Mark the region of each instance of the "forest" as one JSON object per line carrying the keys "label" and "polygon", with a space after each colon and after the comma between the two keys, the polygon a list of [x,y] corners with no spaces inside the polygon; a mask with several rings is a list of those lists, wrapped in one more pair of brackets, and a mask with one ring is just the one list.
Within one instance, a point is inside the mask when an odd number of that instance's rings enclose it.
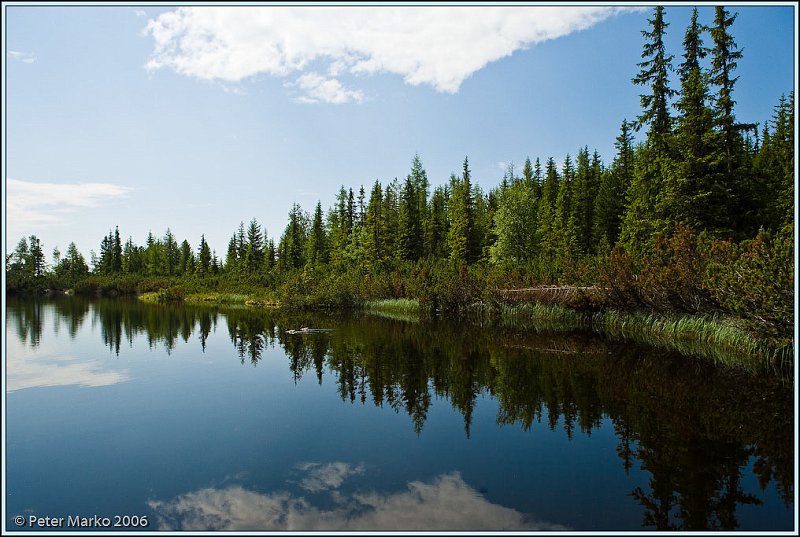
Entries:
{"label": "forest", "polygon": [[6,257],[6,292],[21,293],[49,290],[108,295],[153,293],[158,301],[222,298],[293,308],[355,308],[377,299],[409,299],[426,312],[453,315],[521,300],[511,290],[540,289],[531,300],[548,300],[583,311],[621,311],[731,319],[757,340],[773,348],[791,345],[794,326],[794,92],[782,95],[763,124],[739,122],[735,114],[736,67],[743,56],[732,35],[736,14],[718,6],[708,26],[699,20],[696,8],[684,34],[682,50],[672,54],[665,47],[666,10],[658,5],[648,20],[638,72],[631,82],[641,88],[639,115],[621,120],[611,164],[585,146],[557,161],[553,156],[528,158],[520,170],[511,164],[499,184],[485,192],[473,179],[468,157],[443,184],[432,186],[419,155],[414,156],[406,178],[340,189],[333,206],[324,211],[321,202],[310,213],[294,203],[281,236],[272,239],[255,218],[233,230],[226,251],[216,252],[201,235],[195,246],[174,236],[168,228],[162,237],[150,233],[143,246],[124,239],[118,227],[109,230],[87,262],[73,242],[64,253],[54,249],[48,264],[43,243],[34,235],[22,239]]}

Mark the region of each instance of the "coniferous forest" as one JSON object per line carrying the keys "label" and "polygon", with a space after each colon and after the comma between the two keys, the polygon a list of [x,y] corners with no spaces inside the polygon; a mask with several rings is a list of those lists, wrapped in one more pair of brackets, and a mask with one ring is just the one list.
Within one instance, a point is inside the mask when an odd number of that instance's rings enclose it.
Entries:
{"label": "coniferous forest", "polygon": [[775,103],[773,115],[759,123],[741,123],[736,116],[737,62],[743,57],[734,36],[736,14],[717,6],[714,21],[700,21],[695,10],[679,51],[667,51],[665,9],[659,5],[648,20],[638,71],[631,82],[641,89],[641,108],[620,121],[613,159],[607,163],[587,145],[561,157],[541,155],[527,159],[521,169],[509,166],[499,185],[485,191],[475,182],[466,156],[455,174],[438,186],[432,186],[420,155],[414,155],[407,177],[368,185],[341,186],[332,208],[291,206],[284,231],[273,239],[254,217],[234,230],[224,250],[214,250],[202,236],[181,240],[168,229],[160,237],[150,233],[142,246],[112,227],[86,260],[73,242],[63,253],[55,249],[48,263],[45,247],[35,235],[22,239],[6,258],[7,291],[21,293],[48,289],[107,295],[153,293],[158,300],[224,299],[294,308],[354,308],[376,299],[410,299],[424,312],[454,315],[528,302],[554,303],[587,312],[616,311],[726,319],[769,348],[791,346],[794,323],[794,93],[783,94]]}

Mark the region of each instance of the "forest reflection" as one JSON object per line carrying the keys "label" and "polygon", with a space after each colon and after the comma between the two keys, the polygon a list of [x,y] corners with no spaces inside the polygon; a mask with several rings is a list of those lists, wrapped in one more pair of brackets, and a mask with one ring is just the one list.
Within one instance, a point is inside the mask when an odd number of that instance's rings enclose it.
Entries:
{"label": "forest reflection", "polygon": [[[412,323],[361,316],[292,315],[245,308],[233,308],[147,305],[135,301],[67,299],[45,302],[9,299],[7,332],[13,327],[23,345],[38,346],[50,310],[57,330],[65,328],[73,339],[87,322],[96,328],[106,346],[116,354],[143,334],[151,348],[161,347],[169,354],[179,342],[196,338],[204,353],[210,335],[223,323],[241,364],[257,366],[268,349],[281,349],[296,382],[310,374],[320,383],[333,380],[344,402],[376,405],[407,414],[416,433],[422,434],[433,399],[447,400],[463,417],[465,435],[469,436],[476,402],[483,395],[498,401],[497,424],[529,430],[542,423],[572,439],[577,434],[590,435],[605,422],[613,424],[622,471],[645,471],[650,475],[647,488],[636,487],[629,493],[643,508],[642,526],[663,530],[737,529],[737,510],[744,505],[757,505],[762,501],[742,485],[751,466],[762,491],[773,484],[788,508],[792,504],[794,463],[793,386],[780,379],[725,370],[701,361],[625,344],[614,344],[596,336],[521,333],[509,328],[484,328],[444,322]],[[302,334],[286,332],[304,326],[328,328],[332,331]]]}

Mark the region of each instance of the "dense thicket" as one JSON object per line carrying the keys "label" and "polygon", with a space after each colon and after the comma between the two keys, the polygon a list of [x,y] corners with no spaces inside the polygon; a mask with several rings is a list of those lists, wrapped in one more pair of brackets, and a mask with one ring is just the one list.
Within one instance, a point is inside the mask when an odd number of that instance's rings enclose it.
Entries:
{"label": "dense thicket", "polygon": [[[222,260],[201,235],[196,249],[186,240],[179,243],[168,228],[160,239],[150,233],[144,246],[121,240],[119,229],[108,231],[89,267],[73,243],[64,257],[56,250],[49,268],[37,237],[24,238],[6,259],[8,290],[73,287],[95,289],[117,278],[140,290],[160,277],[201,289],[246,287],[270,293],[290,305],[345,306],[373,297],[412,297],[435,309],[457,310],[477,300],[492,299],[494,289],[542,284],[600,286],[606,292],[602,306],[700,313],[730,313],[750,321],[755,331],[775,343],[786,343],[791,336],[793,288],[794,93],[781,96],[773,115],[761,127],[737,122],[735,115],[735,70],[742,55],[731,34],[736,15],[718,6],[711,26],[700,24],[696,9],[686,30],[678,67],[665,47],[666,9],[656,6],[644,34],[643,59],[633,83],[642,87],[641,110],[633,123],[624,118],[615,142],[616,153],[608,166],[586,145],[557,163],[554,157],[527,159],[520,177],[512,164],[499,184],[485,193],[474,180],[466,157],[459,173],[432,189],[419,154],[414,156],[408,176],[384,184],[376,180],[369,191],[342,186],[327,213],[318,202],[312,215],[294,203],[277,244],[253,217],[246,227],[243,221],[232,235]],[[633,133],[645,127],[647,137],[637,144]],[[673,70],[680,87],[671,89]]]}

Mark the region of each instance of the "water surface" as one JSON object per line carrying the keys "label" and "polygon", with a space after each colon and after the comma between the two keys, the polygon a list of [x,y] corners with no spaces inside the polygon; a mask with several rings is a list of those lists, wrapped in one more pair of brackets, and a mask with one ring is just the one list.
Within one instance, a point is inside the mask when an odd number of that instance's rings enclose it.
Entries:
{"label": "water surface", "polygon": [[[722,370],[700,360],[608,341],[595,336],[539,334],[445,323],[414,323],[361,316],[288,315],[245,308],[158,306],[130,300],[89,300],[65,297],[54,300],[8,299],[6,328],[7,434],[7,530],[19,529],[13,517],[42,517],[63,518],[65,530],[70,517],[146,517],[148,530],[338,530],[609,531],[733,529],[756,531],[793,530],[794,518],[793,386],[777,378]],[[311,334],[287,334],[304,325],[330,330]]]}

